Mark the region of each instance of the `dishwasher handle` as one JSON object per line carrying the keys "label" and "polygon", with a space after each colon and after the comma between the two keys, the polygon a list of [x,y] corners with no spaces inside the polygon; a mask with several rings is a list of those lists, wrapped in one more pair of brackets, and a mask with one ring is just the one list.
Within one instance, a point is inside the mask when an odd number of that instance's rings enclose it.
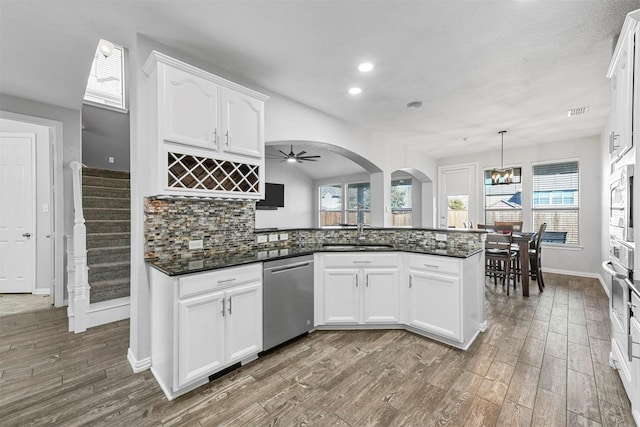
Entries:
{"label": "dishwasher handle", "polygon": [[310,266],[312,262],[304,262],[306,263],[301,263],[297,264],[282,266],[284,267],[275,268],[271,269],[271,274],[275,274],[296,269],[305,268]]}

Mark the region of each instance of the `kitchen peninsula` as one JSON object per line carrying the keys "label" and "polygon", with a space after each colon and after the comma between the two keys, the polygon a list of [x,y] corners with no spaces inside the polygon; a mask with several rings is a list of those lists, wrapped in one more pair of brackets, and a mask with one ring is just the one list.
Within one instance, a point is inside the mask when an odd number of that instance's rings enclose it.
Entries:
{"label": "kitchen peninsula", "polygon": [[[253,202],[160,200],[148,199],[145,208],[147,212],[147,259],[150,266],[151,290],[152,370],[168,398],[172,399],[207,382],[212,374],[256,359],[262,350],[262,262],[314,254],[314,329],[405,329],[461,349],[468,349],[480,331],[485,331],[483,279],[483,231],[453,230],[372,228],[366,230],[361,241],[355,229],[296,229],[256,232],[245,227],[246,233],[242,233],[243,204]],[[193,227],[188,234],[181,232],[180,205],[186,203],[206,218],[210,210],[232,208],[236,216],[214,215],[218,219],[227,218],[226,226],[204,231],[211,223],[184,215],[184,219]],[[188,241],[200,235],[209,237],[201,249],[188,251]],[[171,227],[160,226],[158,213],[171,215]],[[181,239],[184,244],[179,252],[174,250]],[[213,241],[226,242],[226,245],[211,245]]]}

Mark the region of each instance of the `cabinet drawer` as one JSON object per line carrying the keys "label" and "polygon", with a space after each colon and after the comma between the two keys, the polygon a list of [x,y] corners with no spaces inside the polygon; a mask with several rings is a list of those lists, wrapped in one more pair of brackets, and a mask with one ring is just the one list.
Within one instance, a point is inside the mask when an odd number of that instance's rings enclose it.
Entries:
{"label": "cabinet drawer", "polygon": [[456,275],[461,275],[461,262],[460,260],[444,257],[424,255],[410,255],[409,266],[412,270],[413,269]]}
{"label": "cabinet drawer", "polygon": [[256,281],[262,282],[262,263],[257,263],[239,267],[234,267],[221,269],[210,272],[200,273],[179,278],[179,297],[182,298],[200,293]]}
{"label": "cabinet drawer", "polygon": [[377,267],[398,267],[399,263],[398,254],[394,253],[341,253],[339,254],[323,254],[325,267],[360,267],[365,268],[370,266]]}

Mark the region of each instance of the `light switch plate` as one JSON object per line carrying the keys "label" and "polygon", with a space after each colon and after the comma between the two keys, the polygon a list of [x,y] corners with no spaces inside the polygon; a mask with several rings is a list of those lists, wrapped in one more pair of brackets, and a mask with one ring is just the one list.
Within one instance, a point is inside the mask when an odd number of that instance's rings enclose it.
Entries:
{"label": "light switch plate", "polygon": [[447,234],[445,233],[436,233],[436,241],[447,241]]}
{"label": "light switch plate", "polygon": [[114,157],[110,157],[112,156],[108,157],[108,163],[110,164],[114,164],[115,162],[115,161]]}
{"label": "light switch plate", "polygon": [[189,241],[189,250],[202,249],[203,249],[203,240],[201,239],[199,240],[193,240]]}
{"label": "light switch plate", "polygon": [[268,240],[268,236],[266,235],[258,235],[257,238],[257,243],[266,243]]}
{"label": "light switch plate", "polygon": [[272,233],[274,234],[269,234],[269,242],[279,241],[278,240],[278,234],[276,233]]}
{"label": "light switch plate", "polygon": [[280,233],[279,239],[281,240],[279,241],[286,241],[288,238],[288,234],[286,233]]}

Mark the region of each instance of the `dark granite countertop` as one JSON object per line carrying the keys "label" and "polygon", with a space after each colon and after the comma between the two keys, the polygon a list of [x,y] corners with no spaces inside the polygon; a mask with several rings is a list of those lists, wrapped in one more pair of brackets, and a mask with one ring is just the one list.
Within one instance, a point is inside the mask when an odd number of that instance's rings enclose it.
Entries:
{"label": "dark granite countertop", "polygon": [[270,249],[260,249],[245,251],[232,251],[182,258],[177,257],[168,259],[146,260],[150,265],[165,274],[175,276],[224,268],[259,262],[268,261],[312,254],[318,252],[406,252],[460,258],[466,258],[483,250],[438,249],[419,247],[413,247],[407,244],[400,247],[379,244],[371,245],[338,244],[314,245],[290,248]]}

